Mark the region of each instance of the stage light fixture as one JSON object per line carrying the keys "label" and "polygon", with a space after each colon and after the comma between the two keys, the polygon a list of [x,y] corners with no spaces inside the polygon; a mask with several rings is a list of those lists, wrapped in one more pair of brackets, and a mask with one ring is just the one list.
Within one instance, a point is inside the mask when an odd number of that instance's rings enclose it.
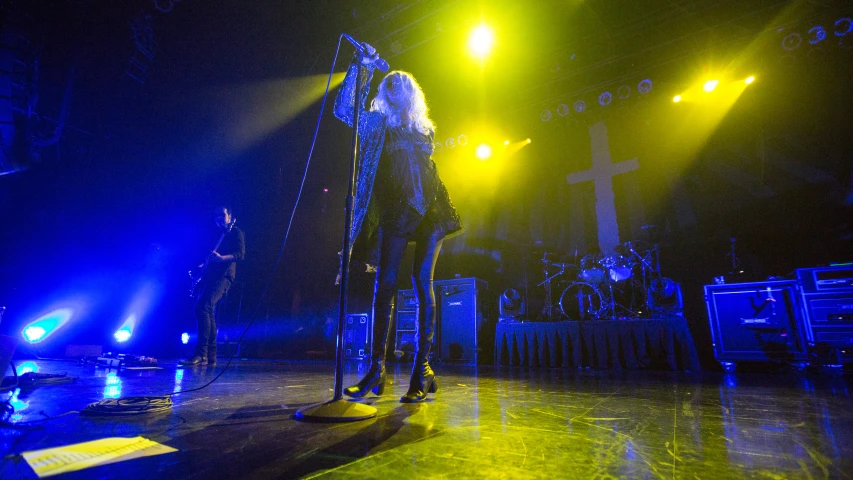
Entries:
{"label": "stage light fixture", "polygon": [[846,17],[844,18],[840,18],[836,21],[834,25],[835,27],[834,32],[835,36],[841,37],[847,35],[853,31],[853,19]]}
{"label": "stage light fixture", "polygon": [[455,148],[456,144],[456,140],[455,139],[451,137],[446,140],[445,145],[448,148]]}
{"label": "stage light fixture", "polygon": [[484,143],[480,145],[476,148],[476,156],[482,161],[486,160],[490,158],[492,154],[492,149],[489,145]]}
{"label": "stage light fixture", "polygon": [[460,146],[466,146],[468,143],[468,137],[464,134],[460,134],[457,138],[457,144]]}
{"label": "stage light fixture", "polygon": [[499,308],[499,313],[501,318],[505,320],[513,320],[517,317],[525,313],[525,307],[524,302],[519,292],[512,288],[507,288],[500,297]]}
{"label": "stage light fixture", "polygon": [[187,345],[189,342],[189,338],[190,338],[188,333],[185,332],[181,334],[181,343],[185,345]]}
{"label": "stage light fixture", "polygon": [[529,137],[527,140],[526,138],[526,143],[530,144],[532,141]]}
{"label": "stage light fixture", "polygon": [[504,140],[504,145],[507,146],[511,143],[509,142],[511,141],[507,140],[505,142]]}
{"label": "stage light fixture", "polygon": [[719,82],[718,80],[710,80],[706,81],[703,87],[704,91],[711,93],[717,86]]}
{"label": "stage light fixture", "polygon": [[35,343],[41,340],[45,337],[47,333],[45,329],[39,326],[31,326],[26,328],[23,332],[24,337],[27,341],[31,343]]}
{"label": "stage light fixture", "polygon": [[114,337],[117,341],[121,343],[125,342],[130,339],[131,335],[131,331],[126,328],[122,328],[114,333]]}
{"label": "stage light fixture", "polygon": [[630,87],[626,85],[621,85],[617,90],[617,96],[621,99],[626,99],[630,97],[630,93],[631,91]]}
{"label": "stage light fixture", "polygon": [[604,91],[606,92],[601,93],[598,98],[598,102],[601,106],[605,106],[609,105],[612,101],[612,95],[610,92]]}
{"label": "stage light fixture", "polygon": [[582,100],[578,100],[574,102],[573,106],[574,110],[578,113],[580,113],[584,112],[586,108],[586,102]]}
{"label": "stage light fixture", "polygon": [[754,82],[755,81],[755,77],[754,76],[750,76],[745,79],[745,83],[748,85]]}
{"label": "stage light fixture", "polygon": [[543,122],[547,122],[551,120],[552,116],[552,112],[548,109],[544,109],[540,114],[540,120]]}
{"label": "stage light fixture", "polygon": [[26,325],[22,331],[22,335],[27,342],[32,343],[37,343],[42,342],[71,319],[73,312],[70,308],[64,308],[55,310]]}
{"label": "stage light fixture", "polygon": [[494,34],[490,28],[484,24],[481,24],[474,29],[471,33],[468,43],[469,50],[476,58],[483,59],[489,54],[494,44]]}
{"label": "stage light fixture", "polygon": [[556,110],[559,116],[563,117],[569,114],[569,108],[567,104],[559,104]]}
{"label": "stage light fixture", "polygon": [[673,97],[673,102],[677,103],[681,101],[682,99],[683,98],[679,95],[675,95],[677,96]]}
{"label": "stage light fixture", "polygon": [[653,84],[651,80],[649,79],[645,79],[640,82],[639,83],[637,88],[639,93],[641,94],[645,94],[649,93],[652,89],[653,88]]}

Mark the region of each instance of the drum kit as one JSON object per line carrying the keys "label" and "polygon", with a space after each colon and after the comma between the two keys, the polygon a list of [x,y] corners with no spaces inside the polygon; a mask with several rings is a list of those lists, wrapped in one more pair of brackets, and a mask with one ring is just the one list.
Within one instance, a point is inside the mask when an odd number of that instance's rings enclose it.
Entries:
{"label": "drum kit", "polygon": [[[545,280],[538,284],[545,289],[545,305],[540,318],[547,321],[554,321],[562,319],[579,320],[649,317],[660,311],[656,293],[660,290],[671,289],[676,283],[661,276],[658,245],[641,241],[629,241],[619,245],[610,253],[591,253],[572,263],[556,261],[556,254],[545,252],[542,258]],[[559,298],[552,294],[559,292]]]}

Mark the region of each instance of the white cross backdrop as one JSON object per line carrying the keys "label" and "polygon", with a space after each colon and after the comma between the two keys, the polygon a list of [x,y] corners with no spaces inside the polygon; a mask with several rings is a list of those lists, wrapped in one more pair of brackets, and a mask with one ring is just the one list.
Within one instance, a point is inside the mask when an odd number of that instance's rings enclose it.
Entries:
{"label": "white cross backdrop", "polygon": [[599,121],[589,127],[592,155],[592,167],[588,170],[577,172],[567,175],[567,184],[576,184],[588,181],[594,181],[594,191],[596,202],[596,212],[599,247],[602,252],[610,253],[620,242],[619,232],[613,186],[613,177],[618,175],[639,169],[637,158],[613,163],[610,152],[607,128],[604,121]]}

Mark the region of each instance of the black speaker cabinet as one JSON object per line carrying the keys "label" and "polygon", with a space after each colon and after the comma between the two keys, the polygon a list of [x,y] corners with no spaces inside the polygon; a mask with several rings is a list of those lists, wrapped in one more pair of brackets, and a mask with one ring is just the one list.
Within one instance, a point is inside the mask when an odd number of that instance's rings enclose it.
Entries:
{"label": "black speaker cabinet", "polygon": [[[436,336],[433,350],[434,356],[444,362],[477,363],[489,363],[493,360],[494,324],[487,309],[493,302],[487,301],[488,285],[485,281],[474,277],[434,281],[434,291],[436,298],[437,317]],[[417,300],[414,290],[400,290],[398,296],[397,331],[395,345],[396,350],[405,352],[413,348],[416,342],[415,327],[417,320]]]}
{"label": "black speaker cabinet", "polygon": [[370,356],[372,325],[370,314],[364,313],[359,314],[347,314],[344,326],[344,357],[347,359],[365,359]]}
{"label": "black speaker cabinet", "polygon": [[435,292],[438,309],[438,321],[439,351],[441,360],[446,362],[477,363],[488,363],[493,360],[494,330],[494,321],[490,322],[485,309],[495,302],[487,302],[488,286],[485,281],[475,278],[461,278],[436,282]]}
{"label": "black speaker cabinet", "polygon": [[739,361],[805,363],[808,359],[807,335],[802,306],[796,281],[769,281],[763,282],[704,286],[715,356],[727,370],[734,367],[734,363]]}
{"label": "black speaker cabinet", "polygon": [[806,311],[808,339],[817,352],[830,348],[836,350],[841,361],[846,363],[853,362],[853,266],[836,266],[798,269],[797,274],[801,287],[802,300]]}

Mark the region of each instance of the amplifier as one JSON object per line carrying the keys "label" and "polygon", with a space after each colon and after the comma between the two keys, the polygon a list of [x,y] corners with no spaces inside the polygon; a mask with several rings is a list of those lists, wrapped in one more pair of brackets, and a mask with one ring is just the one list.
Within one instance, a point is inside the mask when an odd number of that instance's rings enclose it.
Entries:
{"label": "amplifier", "polygon": [[[853,266],[835,266],[798,269],[797,276],[800,282],[802,299],[807,315],[808,340],[820,352],[827,347],[845,351],[853,349]],[[851,361],[850,356],[842,355],[843,361]]]}
{"label": "amplifier", "polygon": [[404,361],[410,361],[416,349],[417,338],[416,336],[417,320],[417,310],[398,310],[396,312],[396,323],[394,349],[395,356]]}
{"label": "amplifier", "polygon": [[844,266],[833,266],[797,269],[797,275],[803,294],[811,294],[844,291],[853,292],[853,266],[846,265]]}
{"label": "amplifier", "polygon": [[806,362],[808,358],[807,331],[797,281],[768,281],[762,282],[705,286],[705,295],[715,356],[728,370],[738,361]]}
{"label": "amplifier", "polygon": [[344,342],[344,358],[349,359],[365,359],[369,357],[371,352],[371,346],[372,324],[370,315],[365,312],[360,314],[347,314],[344,326],[344,332],[343,336]]}
{"label": "amplifier", "polygon": [[[488,285],[485,281],[475,278],[457,278],[434,281],[437,314],[436,337],[433,350],[434,356],[445,362],[459,362],[468,363],[491,362],[493,358],[490,352],[494,343],[494,325],[489,320],[488,307],[493,303],[486,300]],[[397,332],[395,338],[395,349],[400,357],[400,352],[408,353],[414,350],[416,342],[415,332],[416,328],[418,302],[414,290],[399,290],[397,300]]]}

